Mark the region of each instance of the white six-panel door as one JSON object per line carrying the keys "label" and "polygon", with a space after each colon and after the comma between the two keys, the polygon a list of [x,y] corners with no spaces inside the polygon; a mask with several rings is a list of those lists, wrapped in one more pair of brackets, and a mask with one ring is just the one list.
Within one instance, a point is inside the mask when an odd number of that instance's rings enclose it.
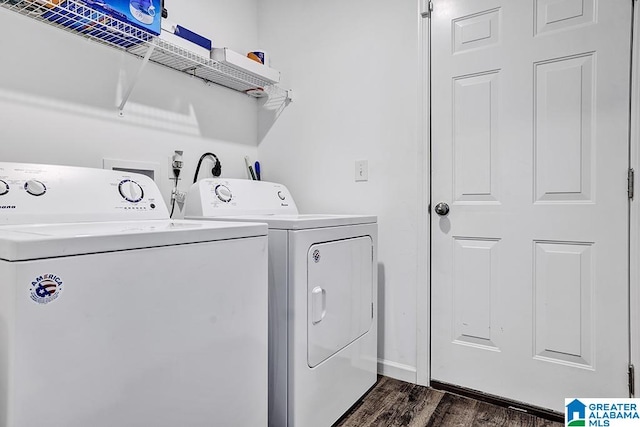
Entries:
{"label": "white six-panel door", "polygon": [[[432,379],[552,409],[562,412],[565,397],[627,396],[628,333],[628,199],[627,194],[630,52],[632,0],[435,0],[431,21],[432,205]],[[433,212],[439,201],[447,204],[451,211],[444,217]]]}

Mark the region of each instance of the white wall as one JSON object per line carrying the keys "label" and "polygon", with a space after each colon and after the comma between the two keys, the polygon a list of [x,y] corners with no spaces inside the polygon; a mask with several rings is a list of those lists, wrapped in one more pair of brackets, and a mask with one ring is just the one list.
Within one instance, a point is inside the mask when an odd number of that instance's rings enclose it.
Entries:
{"label": "white wall", "polygon": [[[421,188],[420,153],[420,65],[419,18],[417,1],[353,0],[326,0],[321,2],[282,0],[260,0],[258,4],[260,46],[271,54],[272,66],[283,73],[283,87],[295,90],[295,100],[275,122],[263,120],[260,125],[258,150],[265,179],[285,183],[293,193],[301,212],[370,213],[379,215],[379,356],[386,374],[415,381],[416,351],[416,287],[427,285],[417,277],[418,243],[421,218],[419,192]],[[357,158],[369,161],[369,182],[354,182],[354,162]]]}
{"label": "white wall", "polygon": [[[216,86],[208,86],[202,81],[154,64],[147,66],[124,111],[124,117],[118,117],[117,107],[124,91],[135,75],[141,61],[137,58],[40,23],[0,8],[0,51],[2,55],[0,70],[0,161],[15,161],[101,167],[103,158],[149,161],[159,163],[162,169],[161,189],[168,201],[173,181],[169,180],[168,159],[176,148],[185,150],[185,168],[180,187],[185,191],[192,180],[197,159],[204,151],[212,151],[222,159],[224,177],[245,177],[244,155],[255,157],[257,152],[257,102],[244,94]],[[240,51],[253,49],[257,43],[257,0],[236,0],[232,2],[221,0],[165,0],[171,19],[212,39],[217,46],[228,46]]]}

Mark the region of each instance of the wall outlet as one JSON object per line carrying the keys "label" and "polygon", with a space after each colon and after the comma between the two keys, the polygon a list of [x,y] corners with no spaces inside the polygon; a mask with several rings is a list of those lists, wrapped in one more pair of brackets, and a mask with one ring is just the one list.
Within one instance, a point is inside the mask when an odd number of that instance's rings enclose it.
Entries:
{"label": "wall outlet", "polygon": [[[168,157],[168,175],[169,179],[173,181],[175,178],[173,172],[173,160],[174,162],[173,156],[169,156],[171,157]],[[184,170],[182,170],[178,179],[179,181],[182,180],[183,176]]]}
{"label": "wall outlet", "polygon": [[364,181],[368,181],[368,160],[356,160],[355,163],[355,181],[358,182]]}

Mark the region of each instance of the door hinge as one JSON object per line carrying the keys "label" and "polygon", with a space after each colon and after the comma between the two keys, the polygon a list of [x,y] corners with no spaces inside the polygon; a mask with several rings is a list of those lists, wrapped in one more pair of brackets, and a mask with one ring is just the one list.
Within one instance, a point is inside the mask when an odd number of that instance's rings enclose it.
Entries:
{"label": "door hinge", "polygon": [[422,0],[421,3],[421,16],[424,18],[429,18],[431,17],[431,13],[433,10],[433,2],[429,0]]}
{"label": "door hinge", "polygon": [[629,395],[630,397],[634,397],[635,393],[635,369],[633,364],[628,365],[628,371],[629,391]]}
{"label": "door hinge", "polygon": [[628,170],[628,198],[633,201],[634,195],[634,169],[630,168]]}
{"label": "door hinge", "polygon": [[371,317],[373,320],[374,316],[374,305],[372,301],[371,306]]}

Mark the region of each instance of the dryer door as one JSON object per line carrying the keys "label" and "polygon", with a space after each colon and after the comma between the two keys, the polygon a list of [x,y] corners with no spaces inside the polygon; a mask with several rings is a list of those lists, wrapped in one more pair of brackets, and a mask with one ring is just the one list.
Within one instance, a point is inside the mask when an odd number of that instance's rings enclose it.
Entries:
{"label": "dryer door", "polygon": [[308,332],[308,366],[314,367],[354,341],[369,330],[372,320],[373,263],[372,258],[372,240],[368,236],[311,245],[307,255],[308,290],[307,324]]}

